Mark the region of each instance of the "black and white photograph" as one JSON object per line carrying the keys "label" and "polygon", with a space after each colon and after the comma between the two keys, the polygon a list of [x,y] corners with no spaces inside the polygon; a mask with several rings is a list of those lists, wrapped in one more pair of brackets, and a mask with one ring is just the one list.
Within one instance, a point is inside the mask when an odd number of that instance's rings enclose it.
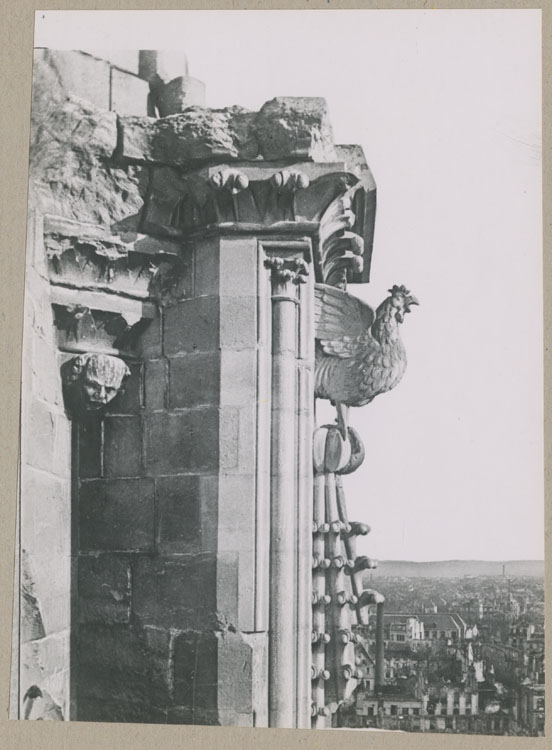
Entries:
{"label": "black and white photograph", "polygon": [[35,17],[25,271],[19,474],[10,705],[11,719],[67,721],[543,737],[545,694],[541,12],[537,10],[328,10],[39,11]]}

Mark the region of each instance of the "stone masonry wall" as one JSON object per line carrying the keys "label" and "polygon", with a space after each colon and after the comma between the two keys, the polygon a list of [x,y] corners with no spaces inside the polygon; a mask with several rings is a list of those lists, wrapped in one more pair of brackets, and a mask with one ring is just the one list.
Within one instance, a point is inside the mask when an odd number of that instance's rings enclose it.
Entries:
{"label": "stone masonry wall", "polygon": [[20,491],[23,498],[20,517],[20,593],[19,710],[22,717],[26,707],[24,699],[28,689],[35,684],[42,690],[43,698],[34,705],[30,718],[39,718],[50,702],[58,706],[65,719],[69,718],[71,532],[71,425],[64,412],[59,370],[63,357],[58,351],[54,332],[40,218],[32,214],[29,226],[26,278],[23,353],[22,411]]}
{"label": "stone masonry wall", "polygon": [[[345,267],[351,255],[361,273],[359,241],[343,254],[340,246],[364,231],[348,206],[375,195],[367,167],[346,165],[343,147],[335,147],[324,101],[319,99],[273,99],[256,114],[235,106],[221,111],[196,106],[169,117],[147,117],[150,83],[114,64],[79,52],[37,51],[33,89],[29,239],[25,322],[21,479],[21,610],[20,697],[34,684],[44,692],[29,718],[39,718],[49,699],[57,718],[84,720],[268,725],[271,383],[271,285],[264,261],[271,242],[273,255],[299,252],[312,264],[311,236],[324,224],[327,238],[339,237],[316,267]],[[64,409],[59,366],[78,351],[106,351],[124,358],[132,373],[123,389],[103,412],[69,419]],[[108,321],[123,325],[129,304],[135,317],[121,345]],[[312,401],[304,377],[286,410]],[[312,322],[297,325],[304,351],[312,347]],[[170,90],[170,105],[182,100],[183,87]],[[243,164],[250,177],[228,167],[228,163]],[[296,591],[290,591],[290,608],[299,608]],[[294,168],[304,164],[312,182]],[[305,588],[303,609],[310,607],[310,594]],[[300,528],[311,530],[311,513]],[[307,287],[312,298],[314,267]]]}
{"label": "stone masonry wall", "polygon": [[[136,347],[143,361],[134,365],[125,392],[116,397],[103,417],[93,416],[78,426],[79,484],[78,497],[78,633],[74,657],[78,718],[84,720],[243,724],[263,723],[263,700],[266,705],[266,630],[256,634],[254,625],[255,529],[255,375],[257,354],[255,241],[223,242],[216,237],[188,247],[181,298],[160,311]],[[244,274],[253,277],[244,285]]]}

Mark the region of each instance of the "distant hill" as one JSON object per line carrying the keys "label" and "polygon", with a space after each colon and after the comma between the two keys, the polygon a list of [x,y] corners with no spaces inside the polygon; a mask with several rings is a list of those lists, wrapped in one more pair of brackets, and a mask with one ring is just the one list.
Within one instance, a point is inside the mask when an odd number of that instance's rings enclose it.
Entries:
{"label": "distant hill", "polygon": [[501,576],[504,568],[506,576],[523,576],[544,577],[544,561],[534,560],[492,561],[468,560],[456,560],[421,562],[388,560],[378,562],[378,568],[367,574],[367,579],[373,571],[374,577],[382,576],[395,577],[460,578],[466,576]]}

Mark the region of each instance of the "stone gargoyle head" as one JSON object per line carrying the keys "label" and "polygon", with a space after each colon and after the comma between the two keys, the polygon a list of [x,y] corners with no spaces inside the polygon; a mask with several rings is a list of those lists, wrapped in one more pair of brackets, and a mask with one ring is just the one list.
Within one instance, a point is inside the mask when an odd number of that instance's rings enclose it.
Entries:
{"label": "stone gargoyle head", "polygon": [[130,370],[122,359],[114,356],[98,353],[85,353],[77,356],[62,365],[62,375],[66,404],[71,412],[80,413],[100,410],[112,400],[120,390],[125,380],[130,374]]}

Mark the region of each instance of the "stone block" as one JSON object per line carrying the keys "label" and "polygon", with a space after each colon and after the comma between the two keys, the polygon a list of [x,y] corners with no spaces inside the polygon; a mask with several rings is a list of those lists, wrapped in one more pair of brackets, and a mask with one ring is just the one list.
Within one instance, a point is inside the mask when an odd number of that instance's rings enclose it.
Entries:
{"label": "stone block", "polygon": [[226,632],[219,642],[217,666],[218,670],[218,690],[217,701],[219,710],[228,711],[244,714],[252,714],[252,649],[242,638],[238,633]]}
{"label": "stone block", "polygon": [[249,715],[252,724],[252,649],[239,635],[231,631],[204,633],[183,633],[175,638],[174,649],[174,669],[175,701],[180,708],[185,707],[193,709],[206,719],[209,714],[203,712],[230,712],[244,716]]}
{"label": "stone block", "polygon": [[85,415],[79,422],[78,427],[78,474],[79,478],[93,478],[102,476],[103,440],[103,423],[101,417],[96,414]]}
{"label": "stone block", "polygon": [[173,647],[174,635],[169,629],[162,627],[143,626],[143,634],[149,656],[150,703],[156,706],[165,706],[174,704],[173,663]]}
{"label": "stone block", "polygon": [[159,358],[162,354],[162,347],[163,343],[162,338],[163,314],[162,311],[156,318],[143,322],[143,327],[135,345],[137,354],[145,358]]}
{"label": "stone block", "polygon": [[189,555],[177,559],[153,558],[142,556],[136,558],[132,567],[133,592],[132,611],[143,625],[157,625],[165,628],[188,629],[203,629],[210,620],[215,609],[216,595],[216,559],[214,555]]}
{"label": "stone block", "polygon": [[218,544],[218,494],[219,478],[217,474],[211,475],[200,475],[199,480],[200,522],[201,529],[200,534],[202,552],[216,552]]}
{"label": "stone block", "polygon": [[81,484],[79,495],[79,537],[81,550],[151,551],[154,545],[154,487],[152,479],[120,479],[116,480],[89,480]]}
{"label": "stone block", "polygon": [[108,477],[136,477],[142,474],[142,425],[140,416],[107,416],[104,421],[104,453],[103,457],[104,475]]}
{"label": "stone block", "polygon": [[[23,640],[38,638],[68,629],[70,622],[70,529],[68,521],[66,527],[54,517],[51,509],[52,520],[41,535],[38,527],[38,537],[23,531],[23,522],[21,529],[22,566],[22,630]],[[62,522],[66,520],[67,514],[60,514]],[[44,492],[39,499],[46,497]]]}
{"label": "stone block", "polygon": [[141,363],[128,363],[131,375],[125,381],[123,387],[109,404],[106,411],[111,414],[139,414],[143,406],[144,397],[143,366]]}
{"label": "stone block", "polygon": [[130,566],[128,558],[118,555],[103,554],[97,557],[81,556],[78,561],[78,618],[81,623],[101,622],[107,624],[128,623],[130,614]]}
{"label": "stone block", "polygon": [[121,139],[118,152],[121,158],[138,162],[185,167],[222,160],[253,161],[261,153],[265,160],[297,159],[324,162],[333,161],[337,158],[333,141],[333,135],[325,99],[313,97],[278,97],[264,104],[258,114],[235,106],[217,110],[194,106],[188,107],[183,112],[158,119],[131,117],[121,117]]}
{"label": "stone block", "polygon": [[32,361],[31,366],[34,395],[43,401],[54,406],[59,406],[63,403],[61,378],[57,358],[57,347],[53,341],[49,341],[37,335],[32,335]]}
{"label": "stone block", "polygon": [[46,71],[40,69],[46,67],[55,74],[55,79],[63,94],[69,94],[85,99],[99,108],[106,110],[110,109],[110,65],[106,61],[78,51],[50,50],[40,50],[35,56],[35,74],[47,75]]}
{"label": "stone block", "polygon": [[256,119],[255,128],[261,152],[265,160],[275,160],[285,158],[294,158],[325,162],[336,161],[333,133],[325,99],[317,97],[276,97],[263,105]]}
{"label": "stone block", "polygon": [[87,50],[88,54],[92,55],[97,58],[108,61],[112,66],[116,66],[120,69],[138,75],[139,71],[139,54],[137,50],[113,50],[104,48],[96,50]]}
{"label": "stone block", "polygon": [[184,194],[188,191],[184,175],[180,170],[167,166],[150,167],[151,173],[150,187],[147,205],[145,208],[141,230],[149,234],[175,236],[179,236],[181,232],[175,220],[175,214]]}
{"label": "stone block", "polygon": [[174,553],[197,552],[201,550],[200,499],[200,484],[202,477],[195,475],[182,475],[171,477],[161,477],[156,480],[156,484],[158,508],[158,525],[157,538],[158,550],[163,554]]}
{"label": "stone block", "polygon": [[225,407],[220,408],[219,443],[220,469],[228,472],[239,469],[239,410],[234,407]]}
{"label": "stone block", "polygon": [[[144,701],[137,702],[119,700],[115,695],[114,699],[103,700],[99,698],[86,698],[77,707],[77,720],[83,722],[98,722],[113,723],[163,724],[167,723],[167,713],[166,709],[153,706]],[[109,695],[109,688],[103,692]]]}
{"label": "stone block", "polygon": [[214,295],[218,295],[222,280],[220,270],[220,239],[217,237],[208,237],[194,242],[194,296]]}
{"label": "stone block", "polygon": [[100,109],[83,99],[61,94],[56,73],[52,67],[40,65],[35,70],[31,126],[33,147],[30,162],[31,191],[29,203],[41,212],[101,226],[110,231],[137,231],[149,179],[149,172],[134,165],[105,169],[105,160],[111,159],[117,144],[117,118],[115,113],[107,111],[108,105]]}
{"label": "stone block", "polygon": [[[244,583],[243,590],[239,579],[240,571],[239,551],[217,551],[216,587],[217,595],[217,609],[235,629],[239,624],[239,609],[249,606],[249,598],[247,603],[241,601],[241,595],[246,593],[246,588],[248,584]],[[221,536],[219,533],[219,541]]]}
{"label": "stone block", "polygon": [[179,302],[165,311],[164,340],[164,353],[169,356],[198,351],[215,351],[219,346],[219,318],[221,311],[219,307],[219,299],[213,295]]}
{"label": "stone block", "polygon": [[[93,91],[68,91],[56,101],[56,106],[52,107],[52,89],[41,91],[41,83],[46,85],[46,79],[39,74],[33,87],[34,98],[32,115],[34,130],[37,131],[39,127],[57,128],[41,136],[65,145],[68,150],[80,150],[89,156],[99,158],[111,158],[117,144],[117,121],[115,112],[109,112],[109,103],[95,102],[85,95]],[[33,149],[31,160],[31,170],[45,158],[45,154],[36,154]],[[44,106],[47,100],[41,101],[49,94],[50,107]],[[109,73],[107,65],[107,97],[109,86]],[[80,119],[80,127],[75,127]],[[35,162],[32,157],[41,160]],[[60,53],[70,55],[76,53]]]}
{"label": "stone block", "polygon": [[146,415],[146,465],[149,472],[167,474],[186,472],[208,472],[218,467],[219,444],[218,429],[218,410],[213,407],[172,413],[154,413]]}
{"label": "stone block", "polygon": [[63,716],[64,720],[68,720],[69,689],[69,634],[67,630],[32,642],[22,644],[20,652],[19,692],[21,713],[24,709],[23,699],[28,689],[33,685],[38,685],[42,692],[42,697],[34,701],[31,709],[30,720],[42,719],[51,720],[55,717]]}
{"label": "stone block", "polygon": [[255,347],[257,340],[257,330],[256,297],[237,296],[235,297],[220,297],[220,344],[221,348],[239,349]]}
{"label": "stone block", "polygon": [[252,403],[239,409],[239,434],[238,457],[238,469],[241,474],[245,474],[252,473],[255,469],[257,458],[257,454],[261,447],[264,440],[268,439],[267,436],[257,438],[257,403]]}
{"label": "stone block", "polygon": [[72,450],[71,446],[72,440],[72,424],[63,412],[56,415],[56,424],[54,450],[54,461],[52,467],[52,473],[69,480],[71,476],[71,458]]}
{"label": "stone block", "polygon": [[165,409],[165,403],[168,380],[168,363],[166,359],[158,359],[156,360],[148,360],[145,364],[145,408],[150,411]]}
{"label": "stone block", "polygon": [[38,469],[50,472],[54,463],[55,455],[56,413],[52,410],[56,407],[50,408],[42,402],[35,399],[27,402],[27,408],[22,427],[22,458],[24,462]]}
{"label": "stone block", "polygon": [[140,162],[178,166],[189,166],[199,162],[240,158],[246,160],[254,159],[258,153],[257,141],[252,131],[256,115],[240,107],[231,107],[219,110],[193,106],[181,113],[160,119],[129,117],[120,117],[121,135],[119,154],[121,158]]}
{"label": "stone block", "polygon": [[98,701],[112,702],[111,720],[128,715],[129,707],[142,708],[142,717],[134,721],[146,721],[158,707],[160,702],[166,704],[169,698],[166,689],[158,690],[159,667],[168,676],[170,669],[170,635],[167,631],[161,639],[152,638],[147,628],[143,628],[138,624],[134,627],[123,625],[105,625],[95,624],[81,624],[76,645],[77,706],[80,712],[77,719],[81,720],[80,707],[93,705]]}
{"label": "stone block", "polygon": [[[222,295],[228,297],[239,297],[246,296],[257,297],[258,291],[257,275],[258,271],[258,244],[256,238],[246,237],[225,237],[220,239],[220,255],[219,268],[217,268],[217,279],[220,274],[220,290]],[[199,250],[195,256],[199,260]]]}
{"label": "stone block", "polygon": [[[254,550],[255,512],[255,475],[240,475],[224,474],[219,477],[218,506],[219,551],[235,551],[246,555]],[[247,569],[243,573],[247,578]]]}
{"label": "stone block", "polygon": [[179,635],[175,638],[174,647],[174,689],[175,702],[180,706],[212,710],[217,708],[218,676],[218,656],[219,640],[216,633],[210,632],[191,632]]}
{"label": "stone block", "polygon": [[[54,476],[43,471],[37,471],[28,466],[23,466],[21,474],[21,546],[31,555],[52,560],[45,571],[40,567],[34,570],[37,580],[41,580],[42,574],[46,574],[45,584],[48,576],[54,572],[61,559],[70,556],[70,521],[71,515],[70,484],[66,479]],[[49,585],[49,589],[54,592],[58,587]]]}
{"label": "stone block", "polygon": [[170,115],[182,112],[191,106],[205,106],[205,84],[201,81],[187,75],[180,75],[166,83],[157,87],[155,101],[161,118]]}
{"label": "stone block", "polygon": [[255,349],[234,350],[228,349],[223,349],[220,354],[220,404],[231,406],[244,406],[256,401],[256,381],[257,355]]}
{"label": "stone block", "polygon": [[220,352],[198,352],[169,360],[169,408],[188,408],[201,405],[217,405],[220,397]]}
{"label": "stone block", "polygon": [[130,73],[111,66],[111,96],[110,109],[114,111],[120,116],[148,116],[148,110],[149,84],[142,79]]}

